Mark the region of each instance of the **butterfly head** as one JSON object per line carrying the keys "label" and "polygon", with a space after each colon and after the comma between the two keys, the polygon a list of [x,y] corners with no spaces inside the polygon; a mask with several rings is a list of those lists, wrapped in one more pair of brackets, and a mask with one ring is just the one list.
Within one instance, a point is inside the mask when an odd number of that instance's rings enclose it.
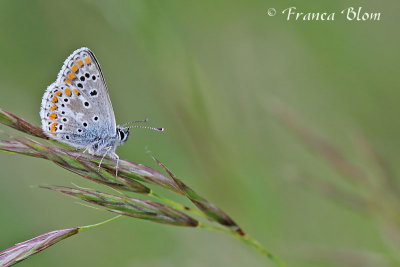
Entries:
{"label": "butterfly head", "polygon": [[119,127],[119,126],[116,128],[117,132],[117,141],[118,145],[121,145],[126,142],[128,138],[130,133],[129,128]]}

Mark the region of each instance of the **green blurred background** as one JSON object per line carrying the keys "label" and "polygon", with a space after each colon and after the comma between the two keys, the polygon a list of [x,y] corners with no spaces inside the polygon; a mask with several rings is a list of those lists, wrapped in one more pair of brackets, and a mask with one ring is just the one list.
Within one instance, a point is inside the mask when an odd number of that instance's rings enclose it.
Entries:
{"label": "green blurred background", "polygon": [[[40,124],[39,110],[42,96],[47,86],[53,82],[66,57],[79,47],[86,46],[94,51],[103,69],[118,123],[147,118],[152,126],[166,127],[165,133],[135,129],[129,141],[117,151],[121,157],[156,168],[147,151],[151,151],[190,186],[231,215],[244,229],[291,266],[397,266],[399,251],[383,237],[379,217],[341,204],[325,194],[300,185],[311,181],[305,179],[299,184],[298,173],[307,173],[320,180],[342,184],[344,180],[319,154],[311,152],[271,111],[272,103],[278,101],[291,110],[308,127],[337,147],[362,169],[370,168],[351,140],[355,132],[363,133],[392,168],[394,176],[400,172],[398,149],[400,145],[399,106],[399,1],[296,1],[176,1],[131,0],[123,1],[90,0],[82,1],[54,1],[2,0],[0,6],[0,107],[35,123]],[[271,262],[255,251],[229,236],[205,230],[172,227],[130,218],[123,219],[71,238],[23,262],[22,266],[274,266]],[[101,188],[46,161],[22,156],[0,153],[0,160],[0,250],[51,230],[95,223],[110,218],[112,214],[80,205],[66,196],[36,188],[36,185],[72,185]],[[327,22],[286,21],[280,12],[291,5],[301,11],[340,12],[343,8],[361,6],[367,12],[382,12],[381,21],[351,22],[338,15],[335,21]],[[360,185],[353,185],[351,192],[367,194]],[[266,14],[269,7],[275,7],[278,13],[273,18]],[[16,133],[2,125],[1,130]]]}

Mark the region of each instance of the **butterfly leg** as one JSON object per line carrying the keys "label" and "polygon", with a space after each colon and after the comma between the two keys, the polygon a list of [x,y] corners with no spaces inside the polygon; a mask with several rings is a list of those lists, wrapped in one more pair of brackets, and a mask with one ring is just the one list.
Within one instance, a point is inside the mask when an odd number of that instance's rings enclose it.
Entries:
{"label": "butterfly leg", "polygon": [[119,157],[115,152],[111,152],[109,153],[111,158],[116,159],[116,178],[118,175],[118,171],[119,161]]}
{"label": "butterfly leg", "polygon": [[102,162],[107,154],[109,154],[109,153],[112,148],[113,147],[109,147],[105,150],[107,151],[103,154],[103,156],[100,161],[98,166],[98,170],[99,172]]}
{"label": "butterfly leg", "polygon": [[83,151],[82,153],[77,155],[75,158],[76,161],[81,155],[82,154],[83,154],[88,150],[90,146],[87,146]]}

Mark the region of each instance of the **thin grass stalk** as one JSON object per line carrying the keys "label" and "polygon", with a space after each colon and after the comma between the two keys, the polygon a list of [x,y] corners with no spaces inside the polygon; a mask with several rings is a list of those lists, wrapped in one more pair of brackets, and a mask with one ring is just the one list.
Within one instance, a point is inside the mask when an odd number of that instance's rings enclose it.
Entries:
{"label": "thin grass stalk", "polygon": [[247,234],[245,235],[241,235],[235,231],[229,230],[229,229],[216,226],[213,226],[205,224],[200,224],[199,227],[206,229],[208,229],[226,233],[231,235],[241,241],[250,246],[254,248],[262,254],[264,255],[281,267],[286,267],[286,264],[279,258],[264,248],[258,241]]}

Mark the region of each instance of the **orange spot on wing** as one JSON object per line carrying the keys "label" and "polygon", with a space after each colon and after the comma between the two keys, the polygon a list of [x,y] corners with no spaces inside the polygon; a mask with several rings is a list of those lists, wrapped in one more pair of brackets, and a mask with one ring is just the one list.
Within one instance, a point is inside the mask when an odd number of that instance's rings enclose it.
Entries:
{"label": "orange spot on wing", "polygon": [[84,59],[86,63],[86,64],[90,64],[91,63],[91,59],[88,57]]}
{"label": "orange spot on wing", "polygon": [[56,97],[55,95],[52,99],[53,104],[54,103],[57,103],[58,101],[57,95]]}
{"label": "orange spot on wing", "polygon": [[77,63],[80,67],[84,64],[82,60],[78,60]]}
{"label": "orange spot on wing", "polygon": [[66,79],[65,82],[69,84],[72,84],[72,82]]}
{"label": "orange spot on wing", "polygon": [[58,90],[55,94],[58,96],[61,96],[63,94],[59,91]]}
{"label": "orange spot on wing", "polygon": [[78,67],[75,63],[72,67],[72,71],[74,71],[76,73],[78,71]]}
{"label": "orange spot on wing", "polygon": [[80,94],[79,90],[75,89],[73,90],[76,95],[79,96]]}
{"label": "orange spot on wing", "polygon": [[50,110],[56,110],[58,107],[56,105],[52,105],[50,108]]}
{"label": "orange spot on wing", "polygon": [[56,123],[52,123],[51,126],[50,132],[51,130],[51,132],[55,132],[57,130],[56,127],[58,124],[59,123],[54,122]]}
{"label": "orange spot on wing", "polygon": [[76,76],[74,73],[70,72],[68,75],[68,77],[71,81],[72,80],[77,77]]}
{"label": "orange spot on wing", "polygon": [[71,90],[68,88],[67,87],[64,91],[67,96],[71,96]]}
{"label": "orange spot on wing", "polygon": [[52,113],[49,115],[49,119],[53,120],[57,118],[57,115],[55,113]]}

